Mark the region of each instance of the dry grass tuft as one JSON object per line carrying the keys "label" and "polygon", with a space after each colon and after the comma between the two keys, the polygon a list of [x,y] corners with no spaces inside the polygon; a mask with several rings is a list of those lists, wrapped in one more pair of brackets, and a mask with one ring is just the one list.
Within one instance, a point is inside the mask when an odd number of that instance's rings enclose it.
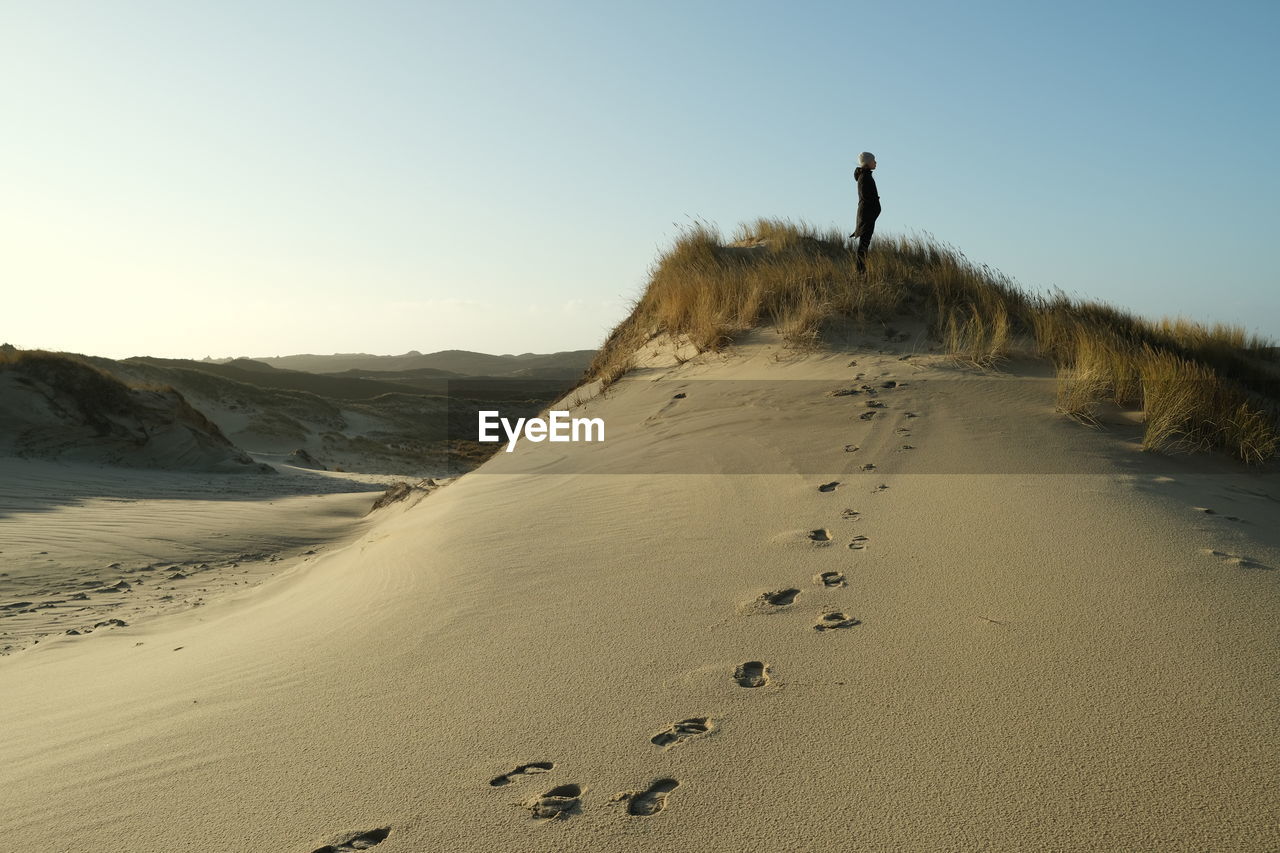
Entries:
{"label": "dry grass tuft", "polygon": [[811,345],[818,340],[825,322],[838,316],[869,320],[887,318],[898,310],[904,291],[876,277],[860,278],[842,235],[834,231],[821,232],[811,226],[764,219],[739,229],[733,241],[726,243],[717,231],[701,222],[687,229],[651,270],[649,284],[628,318],[611,333],[586,376],[609,385],[629,369],[631,354],[662,331],[703,351],[719,349],[733,340],[734,336],[767,322],[778,327],[793,345]]}
{"label": "dry grass tuft", "polygon": [[762,219],[740,227],[727,243],[715,228],[700,222],[685,231],[652,267],[649,283],[630,315],[611,333],[586,374],[606,387],[632,368],[632,354],[660,332],[693,344],[700,351],[720,349],[745,330],[771,323],[795,346],[817,345],[827,325],[838,321],[883,322],[907,309],[927,319],[931,333],[955,359],[984,368],[993,367],[1025,344],[1054,364],[1059,377],[1058,408],[1085,423],[1096,423],[1101,403],[1142,407],[1146,417],[1144,447],[1151,451],[1178,452],[1219,448],[1255,465],[1275,456],[1280,440],[1280,379],[1270,342],[1229,324],[1205,326],[1182,318],[1151,322],[1099,302],[1030,295],[998,271],[969,261],[960,251],[927,237],[879,238],[868,255],[866,275],[857,273],[853,253],[840,233],[777,219]]}

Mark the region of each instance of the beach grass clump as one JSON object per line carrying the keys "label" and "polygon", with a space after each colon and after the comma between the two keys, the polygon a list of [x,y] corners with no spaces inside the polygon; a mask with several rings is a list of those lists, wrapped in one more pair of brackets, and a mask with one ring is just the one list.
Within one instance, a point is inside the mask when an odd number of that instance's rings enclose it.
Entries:
{"label": "beach grass clump", "polygon": [[699,351],[717,351],[751,328],[772,325],[795,347],[817,346],[826,331],[844,322],[884,323],[906,312],[926,320],[930,335],[956,360],[989,370],[1018,350],[1049,359],[1058,375],[1058,409],[1084,423],[1097,424],[1102,404],[1139,408],[1145,415],[1144,448],[1155,453],[1222,449],[1251,464],[1275,457],[1280,440],[1280,375],[1271,341],[1229,324],[1204,325],[1184,318],[1149,321],[1101,302],[1032,294],[998,271],[971,261],[959,250],[926,236],[878,238],[866,259],[866,273],[858,273],[854,251],[841,233],[780,219],[760,219],[739,227],[728,241],[714,227],[700,221],[684,231],[651,267],[648,284],[627,318],[611,332],[585,375],[607,387],[633,367],[633,357],[646,343],[664,334]]}
{"label": "beach grass clump", "polygon": [[[1058,375],[1058,409],[1086,423],[1096,424],[1099,407],[1105,403],[1141,409],[1144,417],[1143,449],[1168,453],[1222,449],[1249,463],[1261,463],[1274,456],[1280,436],[1280,397],[1277,393],[1277,373],[1265,363],[1271,354],[1263,340],[1238,338],[1234,329],[1226,332],[1182,321],[1176,326],[1153,323],[1095,303],[1076,303],[1060,298],[1037,305],[1032,323],[1038,352],[1053,361]],[[1233,347],[1231,339],[1246,341],[1244,347]]]}

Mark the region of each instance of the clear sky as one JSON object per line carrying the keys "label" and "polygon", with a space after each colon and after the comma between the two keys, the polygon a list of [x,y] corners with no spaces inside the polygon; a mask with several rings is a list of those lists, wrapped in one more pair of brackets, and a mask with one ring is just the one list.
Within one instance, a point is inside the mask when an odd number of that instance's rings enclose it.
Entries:
{"label": "clear sky", "polygon": [[658,251],[695,217],[731,230],[741,221],[775,215],[853,230],[855,155],[874,151],[884,211],[876,233],[926,231],[1037,290],[1057,288],[1149,314],[1230,322],[1280,338],[1280,290],[1274,252],[1280,220],[1280,3],[1265,2],[666,2],[452,2],[213,0],[0,0],[0,151],[6,176],[0,195],[0,342],[120,357],[141,354],[181,357],[461,349],[500,353],[593,348],[625,314]]}

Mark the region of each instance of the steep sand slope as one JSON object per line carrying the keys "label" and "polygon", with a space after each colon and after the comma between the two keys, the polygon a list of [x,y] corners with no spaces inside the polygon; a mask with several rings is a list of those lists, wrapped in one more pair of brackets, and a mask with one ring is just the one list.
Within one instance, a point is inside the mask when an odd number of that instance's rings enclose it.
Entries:
{"label": "steep sand slope", "polygon": [[[367,830],[391,827],[380,851],[1276,849],[1280,571],[1280,492],[1270,475],[1244,472],[1221,460],[1166,460],[1139,454],[1124,429],[1096,435],[1052,414],[1052,383],[1036,380],[1034,366],[986,378],[932,358],[861,348],[795,358],[764,333],[726,358],[640,370],[581,409],[608,422],[605,445],[525,444],[412,507],[393,507],[361,540],[229,602],[76,643],[47,643],[0,661],[0,823],[22,851],[310,851]],[[754,661],[768,664],[767,685],[739,687],[734,669]],[[582,795],[523,809],[530,798],[570,784]],[[489,782],[533,761],[555,765],[514,775],[497,787]],[[814,582],[824,571],[842,573],[845,587]],[[565,805],[568,819],[538,819]]]}

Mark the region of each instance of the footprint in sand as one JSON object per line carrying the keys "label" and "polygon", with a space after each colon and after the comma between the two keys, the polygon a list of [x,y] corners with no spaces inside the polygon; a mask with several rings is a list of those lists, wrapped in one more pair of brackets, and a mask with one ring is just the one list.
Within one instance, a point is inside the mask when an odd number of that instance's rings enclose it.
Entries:
{"label": "footprint in sand", "polygon": [[713,729],[710,718],[689,718],[675,723],[651,738],[651,743],[665,749],[694,738],[705,735]]}
{"label": "footprint in sand", "polygon": [[776,607],[784,607],[793,604],[800,591],[794,588],[789,588],[761,594],[760,600],[769,605]]}
{"label": "footprint in sand", "polygon": [[866,420],[870,420],[875,416],[876,412],[874,411],[868,411],[860,415],[858,419]]}
{"label": "footprint in sand", "polygon": [[844,446],[844,452],[848,453],[855,452],[860,449],[858,445],[848,444]]}
{"label": "footprint in sand", "polygon": [[769,681],[769,664],[759,661],[749,661],[738,666],[735,671],[734,678],[738,685],[745,688],[756,688],[766,685]]}
{"label": "footprint in sand", "polygon": [[666,807],[667,795],[679,785],[678,781],[672,778],[664,778],[655,781],[648,789],[640,793],[631,792],[622,795],[618,798],[628,800],[627,813],[634,816],[650,816],[662,811]]}
{"label": "footprint in sand", "polygon": [[846,586],[846,579],[842,572],[835,571],[827,571],[815,576],[814,582],[829,588],[836,588]]}
{"label": "footprint in sand", "polygon": [[525,807],[532,813],[533,817],[541,820],[566,819],[580,810],[583,788],[575,783],[557,786],[526,803]]}
{"label": "footprint in sand", "polygon": [[886,484],[881,484],[873,490],[873,494],[877,494],[882,493],[888,490],[889,486]]}
{"label": "footprint in sand", "polygon": [[890,389],[898,387],[898,383],[892,380],[888,380],[882,383],[881,387],[886,389]]}
{"label": "footprint in sand", "polygon": [[874,409],[882,409],[887,408],[885,403],[878,401],[867,401],[865,405],[867,408]]}
{"label": "footprint in sand", "polygon": [[346,853],[346,851],[357,851],[369,849],[379,844],[389,836],[391,827],[384,827],[351,835],[342,841],[329,844],[317,849],[312,853]]}
{"label": "footprint in sand", "polygon": [[867,463],[860,466],[860,470],[864,472],[868,472],[876,470],[875,464],[871,463]]}
{"label": "footprint in sand", "polygon": [[1200,507],[1193,507],[1194,510],[1203,514],[1229,521],[1236,522],[1240,522],[1241,518],[1234,516],[1224,516],[1220,515],[1214,510],[1210,508]]}
{"label": "footprint in sand", "polygon": [[647,419],[645,423],[651,423],[660,419],[667,414],[669,410],[678,405],[680,401],[686,398],[686,392],[679,392],[672,396],[671,400],[656,413]]}
{"label": "footprint in sand", "polygon": [[919,417],[918,413],[910,412],[905,412],[904,415],[905,417],[910,419]]}
{"label": "footprint in sand", "polygon": [[894,429],[894,433],[900,436],[905,437],[911,435],[911,430],[905,427],[898,427]]}
{"label": "footprint in sand", "polygon": [[551,771],[555,765],[551,762],[535,762],[518,766],[513,770],[490,780],[489,784],[495,787],[504,786],[517,781],[523,781],[525,777]]}
{"label": "footprint in sand", "polygon": [[861,513],[850,508],[845,508],[841,514],[841,518],[845,520],[851,520],[855,521],[861,518]]}
{"label": "footprint in sand", "polygon": [[828,530],[824,529],[815,529],[809,532],[808,537],[812,542],[823,544],[829,544],[831,540],[831,536]]}
{"label": "footprint in sand", "polygon": [[840,485],[839,481],[832,481],[827,483],[823,484],[818,487],[819,492],[828,493],[835,491]]}
{"label": "footprint in sand", "polygon": [[913,450],[916,448],[913,446],[908,444],[900,445],[899,452]]}
{"label": "footprint in sand", "polygon": [[860,624],[860,620],[848,616],[840,611],[829,611],[821,614],[818,622],[813,626],[815,630],[820,632],[839,629],[849,628]]}
{"label": "footprint in sand", "polygon": [[1276,568],[1263,563],[1246,556],[1217,550],[1206,550],[1205,553],[1243,569],[1264,570],[1272,570]]}
{"label": "footprint in sand", "polygon": [[861,550],[867,548],[868,537],[861,535],[854,537],[849,543],[848,548],[854,550]]}

